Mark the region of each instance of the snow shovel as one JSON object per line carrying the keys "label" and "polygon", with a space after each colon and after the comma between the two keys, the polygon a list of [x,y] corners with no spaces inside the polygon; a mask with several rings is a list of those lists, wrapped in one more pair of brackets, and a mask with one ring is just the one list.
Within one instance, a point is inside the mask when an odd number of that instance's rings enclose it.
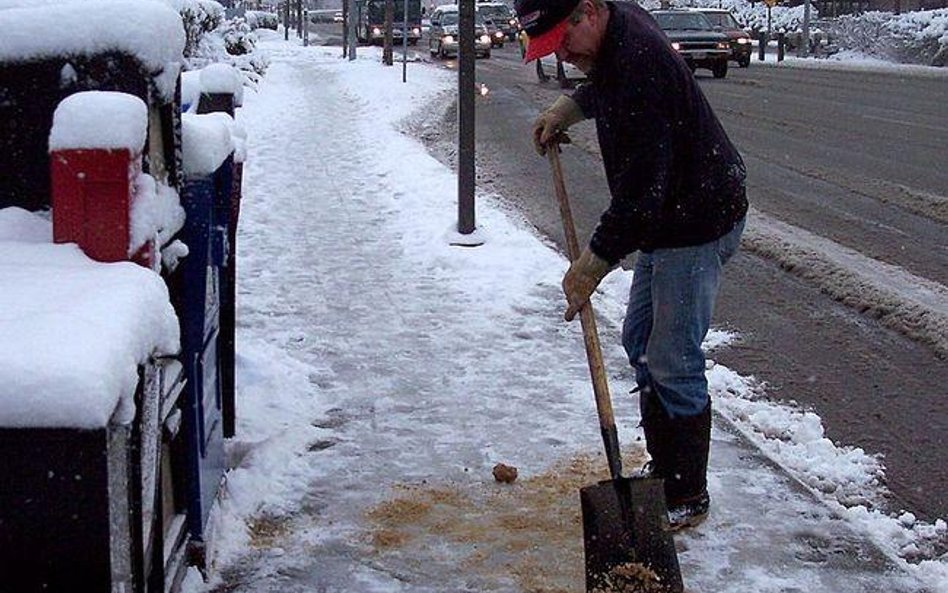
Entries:
{"label": "snow shovel", "polygon": [[[678,559],[668,522],[662,480],[655,478],[624,478],[618,438],[592,304],[588,301],[579,312],[598,416],[611,479],[579,489],[583,521],[586,588],[588,592],[605,592],[682,593],[683,585]],[[569,138],[561,132],[546,148],[552,170],[556,197],[558,202],[570,261],[574,261],[580,254],[559,158],[560,144],[569,142]]]}

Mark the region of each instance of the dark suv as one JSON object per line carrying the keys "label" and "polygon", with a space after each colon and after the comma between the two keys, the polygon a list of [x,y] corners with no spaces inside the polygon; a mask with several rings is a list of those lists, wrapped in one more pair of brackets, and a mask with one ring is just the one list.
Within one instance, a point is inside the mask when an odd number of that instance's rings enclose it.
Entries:
{"label": "dark suv", "polygon": [[670,40],[672,46],[684,59],[692,71],[701,68],[710,69],[715,78],[723,78],[727,74],[730,46],[728,38],[725,34],[715,31],[711,23],[705,15],[697,11],[685,10],[658,10],[651,13]]}
{"label": "dark suv", "polygon": [[518,23],[516,17],[508,6],[501,2],[477,2],[476,6],[477,10],[484,18],[491,19],[504,34],[508,40],[512,41],[516,39],[518,28]]}
{"label": "dark suv", "polygon": [[707,8],[695,9],[704,14],[709,20],[716,31],[720,31],[728,36],[731,50],[730,59],[737,62],[740,67],[745,68],[749,66],[751,60],[752,48],[750,36],[741,26],[731,12],[725,9]]}

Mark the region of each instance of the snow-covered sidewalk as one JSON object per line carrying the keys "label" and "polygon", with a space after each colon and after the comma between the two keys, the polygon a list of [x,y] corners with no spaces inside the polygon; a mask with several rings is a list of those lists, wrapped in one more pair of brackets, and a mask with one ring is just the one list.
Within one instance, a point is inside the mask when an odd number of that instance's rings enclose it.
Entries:
{"label": "snow-covered sidewalk", "polygon": [[[567,261],[494,196],[479,195],[477,217],[486,244],[475,249],[451,246],[456,214],[456,177],[402,130],[445,106],[434,101],[456,86],[454,73],[427,64],[410,64],[407,84],[401,83],[401,68],[383,68],[374,51],[360,48],[357,62],[342,61],[336,48],[303,48],[272,37],[262,45],[270,51],[271,67],[257,93],[248,93],[238,116],[249,133],[238,249],[238,435],[228,443],[230,470],[215,521],[217,568],[206,587],[190,573],[187,590],[243,591],[412,592],[479,591],[580,592],[584,578],[578,487],[606,476],[579,326],[562,322],[563,300],[559,285]],[[917,525],[910,516],[892,519],[870,509],[879,499],[880,464],[857,449],[835,446],[823,437],[819,418],[801,411],[776,407],[761,399],[752,381],[718,365],[709,372],[717,408],[711,458],[712,515],[702,527],[677,539],[686,587],[691,592],[756,591],[948,591],[945,559],[909,565],[898,556],[934,556],[933,545],[945,537],[946,524]],[[615,272],[596,299],[615,408],[630,470],[645,460],[635,398],[626,394],[633,382],[616,335],[630,276]],[[512,485],[495,483],[490,471],[498,461],[520,468],[520,478]],[[549,184],[545,162],[537,159],[537,185]],[[733,337],[716,331],[717,343]]]}

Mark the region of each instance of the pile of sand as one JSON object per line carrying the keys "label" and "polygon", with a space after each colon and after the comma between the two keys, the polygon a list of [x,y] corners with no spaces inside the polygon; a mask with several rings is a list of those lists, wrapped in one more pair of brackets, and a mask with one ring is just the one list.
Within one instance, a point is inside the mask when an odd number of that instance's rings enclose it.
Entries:
{"label": "pile of sand", "polygon": [[[510,483],[498,483],[489,475],[476,486],[444,484],[405,485],[397,487],[392,498],[368,511],[371,528],[370,538],[383,564],[386,556],[412,559],[420,567],[450,546],[453,552],[465,550],[452,558],[458,569],[474,573],[487,591],[513,579],[526,593],[578,593],[585,590],[581,511],[578,492],[580,488],[609,478],[604,456],[580,455],[554,466],[545,473]],[[625,467],[639,467],[645,459],[644,449],[636,448],[625,454]],[[604,589],[621,593],[651,593],[651,588]],[[646,585],[649,579],[637,579]]]}

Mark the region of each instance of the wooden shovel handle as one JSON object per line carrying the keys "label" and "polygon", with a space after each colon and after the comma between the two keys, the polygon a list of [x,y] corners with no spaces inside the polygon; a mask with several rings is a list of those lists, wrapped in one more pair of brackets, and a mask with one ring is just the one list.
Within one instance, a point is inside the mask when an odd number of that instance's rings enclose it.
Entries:
{"label": "wooden shovel handle", "polygon": [[[611,473],[614,480],[621,476],[621,462],[614,417],[605,369],[603,361],[594,312],[590,301],[587,301],[579,312],[587,357],[596,403],[597,411]],[[555,192],[559,207],[570,261],[574,261],[580,256],[580,251],[565,185],[559,155],[559,141],[555,140],[547,144],[547,154],[552,169]]]}

